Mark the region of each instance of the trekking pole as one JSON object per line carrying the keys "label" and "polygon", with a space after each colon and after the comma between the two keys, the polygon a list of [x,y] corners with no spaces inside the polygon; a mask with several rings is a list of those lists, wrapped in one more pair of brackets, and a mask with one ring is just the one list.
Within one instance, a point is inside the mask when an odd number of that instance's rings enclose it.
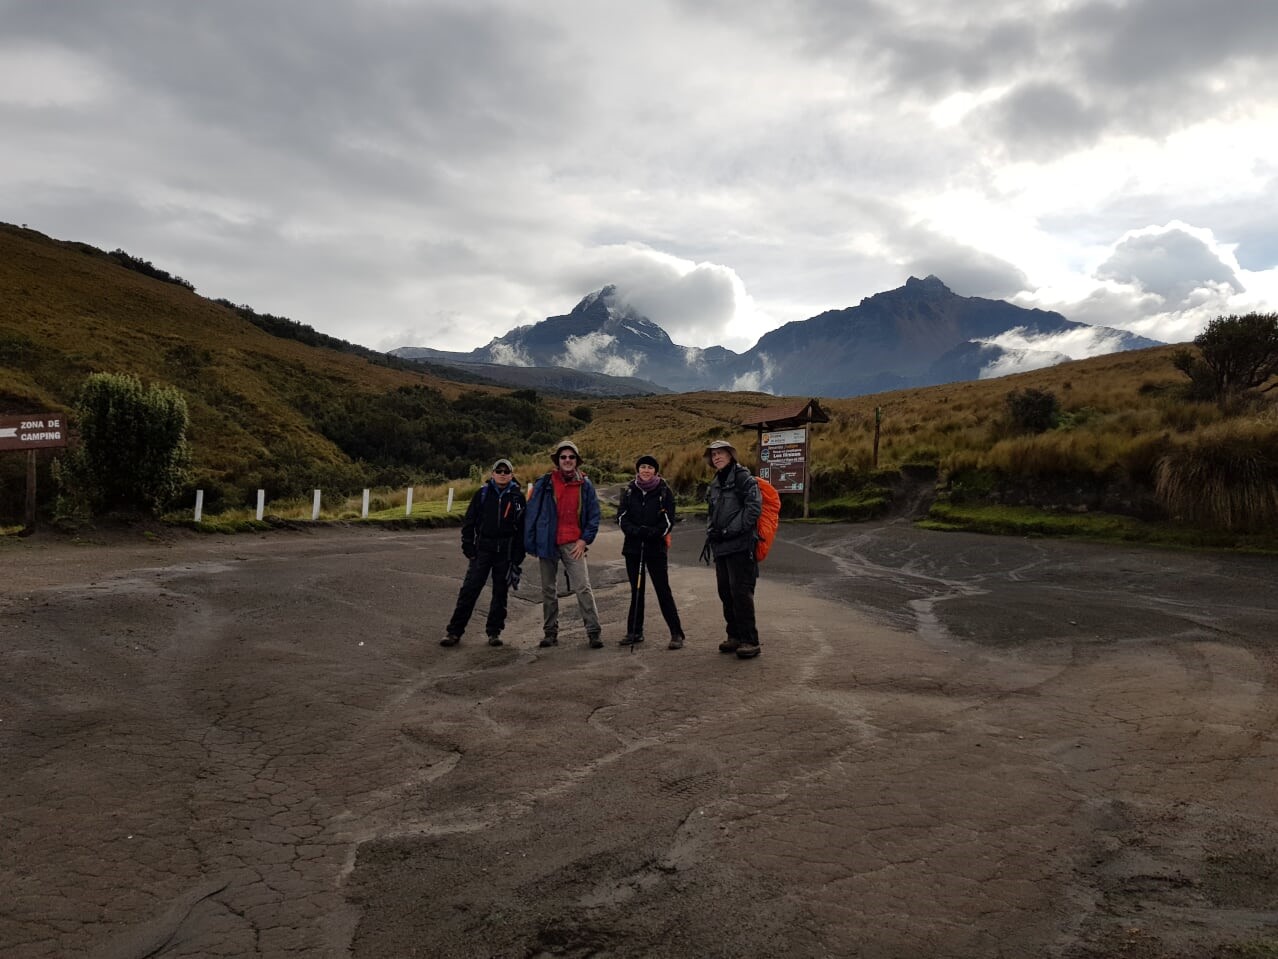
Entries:
{"label": "trekking pole", "polygon": [[[646,540],[640,542],[640,560],[637,581],[635,602],[631,604],[637,614],[634,618],[639,623],[641,628],[644,615],[644,580],[646,569]],[[634,630],[634,623],[632,623],[632,635],[636,641],[631,643],[631,653],[633,653],[636,646],[638,637]]]}

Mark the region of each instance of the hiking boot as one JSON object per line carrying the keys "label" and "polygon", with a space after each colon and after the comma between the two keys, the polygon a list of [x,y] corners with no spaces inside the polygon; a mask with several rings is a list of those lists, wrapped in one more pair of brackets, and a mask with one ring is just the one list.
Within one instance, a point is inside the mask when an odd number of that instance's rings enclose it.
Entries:
{"label": "hiking boot", "polygon": [[440,641],[440,645],[444,647],[449,647],[456,646],[460,641],[461,636],[449,633],[444,639]]}
{"label": "hiking boot", "polygon": [[619,645],[624,646],[633,646],[644,642],[644,638],[641,634],[637,635],[628,633],[623,639],[619,641]]}
{"label": "hiking boot", "polygon": [[604,645],[602,638],[598,635],[589,636],[589,647],[593,649],[602,648]]}
{"label": "hiking boot", "polygon": [[755,643],[742,643],[737,646],[736,653],[737,657],[741,659],[748,659],[758,657],[761,651],[759,644]]}
{"label": "hiking boot", "polygon": [[720,643],[718,648],[721,653],[729,654],[737,652],[740,645],[736,639],[730,638]]}
{"label": "hiking boot", "polygon": [[538,644],[540,648],[544,648],[553,647],[558,645],[557,637],[551,636],[546,636]]}
{"label": "hiking boot", "polygon": [[497,647],[504,645],[498,634],[488,634],[487,642],[489,646]]}
{"label": "hiking boot", "polygon": [[675,650],[683,648],[685,639],[684,635],[677,635],[672,637],[668,645],[668,649]]}

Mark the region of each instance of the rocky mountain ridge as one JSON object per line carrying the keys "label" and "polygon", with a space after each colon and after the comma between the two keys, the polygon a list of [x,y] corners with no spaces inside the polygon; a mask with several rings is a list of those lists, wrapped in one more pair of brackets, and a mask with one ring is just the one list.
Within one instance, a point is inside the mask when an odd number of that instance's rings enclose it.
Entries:
{"label": "rocky mountain ridge", "polygon": [[1157,346],[1159,342],[1122,331],[1074,322],[1055,312],[1020,307],[1005,301],[958,296],[937,277],[909,278],[903,287],[865,298],[855,307],[827,311],[803,321],[791,322],[764,335],[752,349],[740,354],[718,346],[702,349],[677,345],[660,325],[627,305],[613,285],[585,296],[571,312],[515,329],[468,354],[405,346],[392,355],[475,369],[481,363],[487,377],[501,379],[505,370],[558,367],[625,379],[614,390],[595,382],[596,392],[642,392],[759,389],[783,395],[806,394],[841,397],[972,379],[1052,365],[1073,358],[1050,344],[1057,340],[1083,337],[1093,342],[1092,354]]}

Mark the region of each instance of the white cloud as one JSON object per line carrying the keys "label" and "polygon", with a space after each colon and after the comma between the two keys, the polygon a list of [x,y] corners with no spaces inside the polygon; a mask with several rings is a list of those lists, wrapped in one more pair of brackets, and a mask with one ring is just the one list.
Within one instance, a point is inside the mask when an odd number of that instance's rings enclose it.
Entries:
{"label": "white cloud", "polygon": [[1080,359],[1110,353],[1121,348],[1122,334],[1113,330],[1090,327],[1070,330],[1059,334],[1041,335],[1028,334],[1024,328],[1016,328],[982,341],[1009,350],[1025,350],[1048,351],[1063,355],[1069,359]]}
{"label": "white cloud", "polygon": [[634,360],[614,352],[616,345],[616,338],[603,332],[593,332],[579,337],[568,337],[565,341],[565,353],[556,358],[556,365],[587,371],[605,373],[616,376],[632,376],[638,366]]}
{"label": "white cloud", "polygon": [[534,365],[526,352],[508,344],[502,343],[492,343],[489,348],[493,363],[509,366],[528,367]]}
{"label": "white cloud", "polygon": [[775,374],[775,365],[769,356],[761,353],[759,357],[761,369],[740,374],[722,388],[731,391],[772,392],[771,384]]}
{"label": "white cloud", "polygon": [[982,368],[979,374],[979,379],[993,378],[1050,367],[1071,358],[1067,355],[1047,349],[1024,349],[1008,351]]}

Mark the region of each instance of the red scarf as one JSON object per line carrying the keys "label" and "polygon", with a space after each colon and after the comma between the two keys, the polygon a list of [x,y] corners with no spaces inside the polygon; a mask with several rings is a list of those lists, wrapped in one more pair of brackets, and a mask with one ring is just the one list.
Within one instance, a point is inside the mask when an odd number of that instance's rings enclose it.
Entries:
{"label": "red scarf", "polygon": [[584,482],[584,475],[579,471],[574,471],[571,478],[565,478],[561,470],[556,470],[551,474],[557,514],[556,545],[574,543],[581,538],[580,514],[581,492]]}

